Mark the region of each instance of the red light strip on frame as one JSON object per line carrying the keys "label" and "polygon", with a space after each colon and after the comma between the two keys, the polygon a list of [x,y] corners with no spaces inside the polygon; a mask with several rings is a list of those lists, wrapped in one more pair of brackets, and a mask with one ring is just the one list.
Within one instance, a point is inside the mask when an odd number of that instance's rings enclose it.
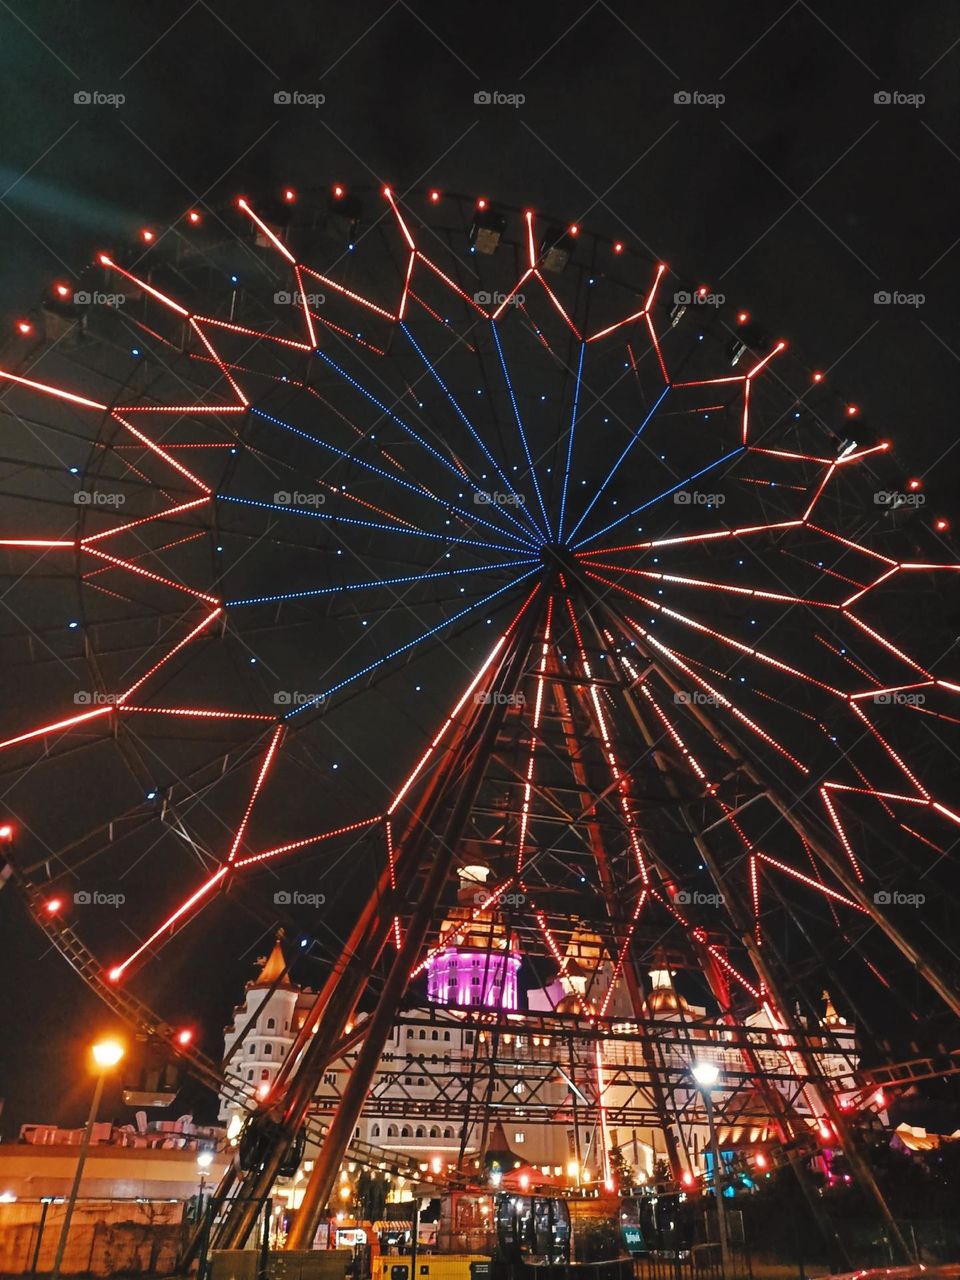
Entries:
{"label": "red light strip on frame", "polygon": [[256,215],[245,198],[241,197],[237,199],[237,207],[247,214],[255,224],[274,246],[291,264],[296,265],[296,260],[287,248],[266,223]]}
{"label": "red light strip on frame", "polygon": [[237,859],[234,865],[238,869],[255,863],[259,863],[314,844],[375,825],[381,821],[381,816],[377,816],[357,821],[326,832],[289,842],[262,852]]}
{"label": "red light strip on frame", "polygon": [[537,673],[537,685],[532,733],[530,742],[518,839],[516,865],[516,875],[520,876],[522,871],[532,795],[534,771],[544,691],[544,677],[550,645],[553,604],[553,596],[548,599],[545,625],[540,660]]}
{"label": "red light strip on frame", "polygon": [[120,964],[110,969],[107,976],[111,982],[118,982],[123,976],[126,970],[166,932],[180,920],[226,876],[229,869],[227,866],[222,866],[165,920],[146,940]]}

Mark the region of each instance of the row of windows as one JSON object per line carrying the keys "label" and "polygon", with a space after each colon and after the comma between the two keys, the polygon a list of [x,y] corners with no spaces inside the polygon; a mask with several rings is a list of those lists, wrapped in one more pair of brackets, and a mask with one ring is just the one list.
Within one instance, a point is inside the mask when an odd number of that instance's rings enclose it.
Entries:
{"label": "row of windows", "polygon": [[[385,1137],[390,1138],[424,1138],[439,1139],[437,1138],[452,1139],[455,1135],[453,1129],[448,1127],[441,1130],[435,1126],[430,1128],[428,1133],[422,1125],[413,1130],[408,1126],[403,1126],[399,1128],[395,1125],[389,1125],[386,1129]],[[380,1124],[374,1124],[371,1129],[371,1138],[381,1137],[381,1128]]]}
{"label": "row of windows", "polygon": [[[263,1056],[273,1056],[273,1044],[268,1042],[263,1045]],[[248,1055],[253,1056],[256,1052],[256,1044],[251,1041],[248,1045]],[[286,1045],[280,1045],[280,1056],[284,1058],[286,1050]]]}
{"label": "row of windows", "polygon": [[[406,1035],[407,1039],[419,1038],[421,1040],[425,1040],[428,1038],[426,1030],[422,1029],[418,1032],[413,1028],[407,1028]],[[473,1031],[468,1031],[464,1033],[464,1044],[473,1044]],[[434,1041],[441,1039],[441,1035],[435,1028],[430,1034],[429,1038]],[[447,1043],[452,1039],[449,1031],[442,1032],[442,1040]]]}

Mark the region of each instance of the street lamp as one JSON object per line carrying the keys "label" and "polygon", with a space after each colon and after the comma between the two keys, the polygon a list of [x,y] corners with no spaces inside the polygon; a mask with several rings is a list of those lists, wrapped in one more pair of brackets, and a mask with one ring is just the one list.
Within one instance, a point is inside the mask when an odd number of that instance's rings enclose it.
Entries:
{"label": "street lamp", "polygon": [[124,1047],[117,1040],[107,1039],[92,1045],[91,1053],[98,1070],[97,1081],[80,1147],[76,1171],[66,1209],[50,1280],[59,1280],[60,1273],[71,1222],[91,1141],[93,1129],[101,1101],[107,1073],[121,1061],[124,1055]]}
{"label": "street lamp", "polygon": [[718,1233],[720,1242],[722,1274],[729,1280],[733,1275],[730,1256],[729,1243],[723,1198],[722,1169],[721,1157],[714,1118],[712,1091],[719,1078],[719,1069],[715,1064],[708,1062],[697,1062],[691,1069],[691,1073],[703,1096],[706,1112],[713,1169],[713,1187],[717,1210]]}

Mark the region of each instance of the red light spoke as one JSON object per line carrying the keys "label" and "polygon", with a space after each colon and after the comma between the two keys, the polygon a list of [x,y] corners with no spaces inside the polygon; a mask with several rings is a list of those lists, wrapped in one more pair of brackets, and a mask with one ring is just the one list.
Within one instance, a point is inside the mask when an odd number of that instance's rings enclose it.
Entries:
{"label": "red light spoke", "polygon": [[77,725],[112,713],[115,708],[109,704],[40,727],[23,733],[4,741],[0,741],[0,750],[31,740],[67,730]]}
{"label": "red light spoke", "polygon": [[113,270],[140,289],[147,293],[168,308],[184,318],[189,318],[189,312],[177,302],[139,277],[121,267],[110,259],[108,255],[102,253],[98,259],[100,264]]}
{"label": "red light spoke", "polygon": [[201,621],[192,631],[175,645],[142,676],[122,694],[117,699],[118,705],[126,702],[136,690],[140,688],[159,670],[198,635],[207,628],[214,619],[221,615],[223,609],[218,606]]}
{"label": "red light spoke", "polygon": [[124,569],[164,585],[171,589],[185,593],[209,604],[216,605],[220,603],[213,597],[146,569],[130,561],[119,558],[86,544],[82,547],[87,553],[105,561],[118,568]]}
{"label": "red light spoke", "polygon": [[533,782],[545,684],[544,677],[551,640],[551,626],[553,607],[553,596],[548,601],[540,659],[537,672],[534,716],[529,748],[518,837],[516,863],[516,876],[521,876],[525,854],[526,841],[533,787]]}
{"label": "red light spoke", "polygon": [[253,210],[244,197],[237,199],[237,206],[248,215],[261,232],[270,242],[291,264],[296,265],[296,259],[274,232]]}
{"label": "red light spoke", "polygon": [[252,811],[269,772],[279,745],[284,729],[284,725],[277,725],[273,733],[253,789],[250,796],[241,822],[238,828],[227,858],[228,864],[232,864],[236,859],[239,850],[243,842]]}

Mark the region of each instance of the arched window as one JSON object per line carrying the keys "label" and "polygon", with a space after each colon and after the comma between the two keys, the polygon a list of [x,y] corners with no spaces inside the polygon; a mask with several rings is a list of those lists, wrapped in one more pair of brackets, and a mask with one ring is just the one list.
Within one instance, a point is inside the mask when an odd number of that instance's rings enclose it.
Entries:
{"label": "arched window", "polygon": [[248,1072],[247,1079],[252,1082],[254,1077],[254,1072],[252,1068]]}
{"label": "arched window", "polygon": [[371,1137],[381,1137],[379,1124],[373,1124],[371,1131]]}
{"label": "arched window", "polygon": [[252,1042],[248,1044],[248,1055],[254,1055],[255,1051],[255,1046]]}
{"label": "arched window", "polygon": [[268,1069],[261,1069],[261,1081],[268,1081],[270,1077]]}
{"label": "arched window", "polygon": [[264,1052],[265,1056],[272,1056],[273,1051],[273,1047],[272,1043],[267,1042],[264,1047]]}
{"label": "arched window", "polygon": [[419,1032],[419,1040],[426,1040],[426,1031],[421,1029]]}
{"label": "arched window", "polygon": [[435,1029],[434,1029],[431,1036],[432,1040],[437,1041],[439,1038],[439,1032]]}
{"label": "arched window", "polygon": [[415,1138],[422,1139],[425,1135],[425,1131],[422,1126],[418,1126],[415,1131]]}
{"label": "arched window", "polygon": [[431,1139],[440,1138],[440,1129],[434,1126],[430,1128],[429,1136]]}
{"label": "arched window", "polygon": [[268,1030],[273,1030],[276,1026],[276,1022],[275,1018],[271,1017],[267,1021],[266,1026]]}
{"label": "arched window", "polygon": [[387,1134],[385,1135],[389,1138],[397,1138],[397,1129],[395,1125],[389,1125],[387,1129]]}
{"label": "arched window", "polygon": [[453,1135],[453,1132],[451,1128],[445,1128],[443,1131],[443,1137],[446,1139],[452,1139]]}
{"label": "arched window", "polygon": [[449,1042],[451,1037],[449,1031],[444,1031],[443,1038],[445,1042]]}
{"label": "arched window", "polygon": [[407,1138],[411,1136],[411,1132],[409,1126],[404,1126],[401,1128],[400,1135],[401,1138]]}

